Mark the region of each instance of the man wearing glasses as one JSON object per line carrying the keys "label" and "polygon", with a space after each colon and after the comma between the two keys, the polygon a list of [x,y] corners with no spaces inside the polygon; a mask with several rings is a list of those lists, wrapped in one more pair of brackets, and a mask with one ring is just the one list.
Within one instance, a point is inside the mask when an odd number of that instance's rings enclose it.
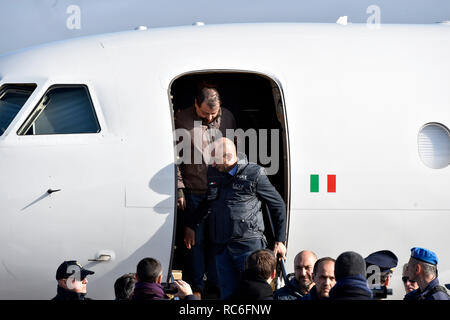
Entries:
{"label": "man wearing glasses", "polygon": [[407,267],[408,263],[405,263],[403,266],[402,279],[404,286],[406,294],[407,294],[419,288],[417,282],[415,281],[410,280],[407,274]]}

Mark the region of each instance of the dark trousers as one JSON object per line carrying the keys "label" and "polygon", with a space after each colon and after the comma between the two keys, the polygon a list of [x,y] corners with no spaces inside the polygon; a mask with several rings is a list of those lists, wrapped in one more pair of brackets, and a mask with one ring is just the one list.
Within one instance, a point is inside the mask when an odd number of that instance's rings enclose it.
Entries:
{"label": "dark trousers", "polygon": [[233,248],[229,245],[217,245],[215,250],[216,252],[216,262],[218,273],[218,279],[220,287],[221,297],[222,300],[226,300],[230,299],[237,287],[245,268],[245,262],[247,258],[253,251],[266,248],[265,240],[257,240],[248,242],[247,245],[240,248]]}
{"label": "dark trousers", "polygon": [[[206,236],[207,220],[203,220],[195,231],[195,245],[189,250],[187,250],[187,260],[185,266],[186,281],[190,284],[194,291],[199,290],[203,291],[205,286],[203,279],[205,274],[209,285],[215,287],[219,287],[218,282],[215,256],[212,244],[209,244]],[[200,203],[207,195],[203,195],[185,194],[186,208],[185,214],[189,214],[189,212],[195,211]]]}

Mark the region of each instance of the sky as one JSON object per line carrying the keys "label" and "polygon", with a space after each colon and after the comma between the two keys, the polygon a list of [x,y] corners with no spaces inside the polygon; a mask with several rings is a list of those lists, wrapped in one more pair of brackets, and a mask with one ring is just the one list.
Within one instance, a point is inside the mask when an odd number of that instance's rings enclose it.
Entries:
{"label": "sky", "polygon": [[266,22],[301,22],[335,23],[339,16],[348,16],[348,21],[354,23],[366,23],[373,12],[366,12],[370,6],[377,6],[381,23],[398,23],[427,24],[450,20],[450,0],[275,0],[129,0],[0,0],[0,54],[30,46],[47,42],[100,33],[131,30],[143,24],[149,28],[171,26],[190,25],[200,20],[206,24]]}

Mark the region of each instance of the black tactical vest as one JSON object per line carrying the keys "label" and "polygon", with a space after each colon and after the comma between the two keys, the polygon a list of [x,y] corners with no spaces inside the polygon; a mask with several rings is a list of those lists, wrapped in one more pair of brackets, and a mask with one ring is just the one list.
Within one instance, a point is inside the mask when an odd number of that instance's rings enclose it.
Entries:
{"label": "black tactical vest", "polygon": [[213,240],[217,244],[225,244],[231,241],[239,241],[264,238],[264,225],[261,207],[261,202],[256,195],[257,179],[264,169],[258,165],[253,163],[238,164],[238,168],[236,173],[233,177],[228,173],[221,173],[216,168],[210,167],[208,173],[208,190],[207,195],[210,205],[209,222],[210,234]]}

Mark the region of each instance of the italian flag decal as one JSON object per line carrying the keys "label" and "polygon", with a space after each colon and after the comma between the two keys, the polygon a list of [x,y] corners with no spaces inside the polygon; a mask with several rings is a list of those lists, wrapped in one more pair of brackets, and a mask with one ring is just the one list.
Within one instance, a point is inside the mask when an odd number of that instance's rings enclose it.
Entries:
{"label": "italian flag decal", "polygon": [[[310,192],[315,192],[315,193],[319,192],[319,175],[315,174],[311,174],[310,177]],[[327,192],[330,193],[336,193],[336,175],[327,175]]]}

